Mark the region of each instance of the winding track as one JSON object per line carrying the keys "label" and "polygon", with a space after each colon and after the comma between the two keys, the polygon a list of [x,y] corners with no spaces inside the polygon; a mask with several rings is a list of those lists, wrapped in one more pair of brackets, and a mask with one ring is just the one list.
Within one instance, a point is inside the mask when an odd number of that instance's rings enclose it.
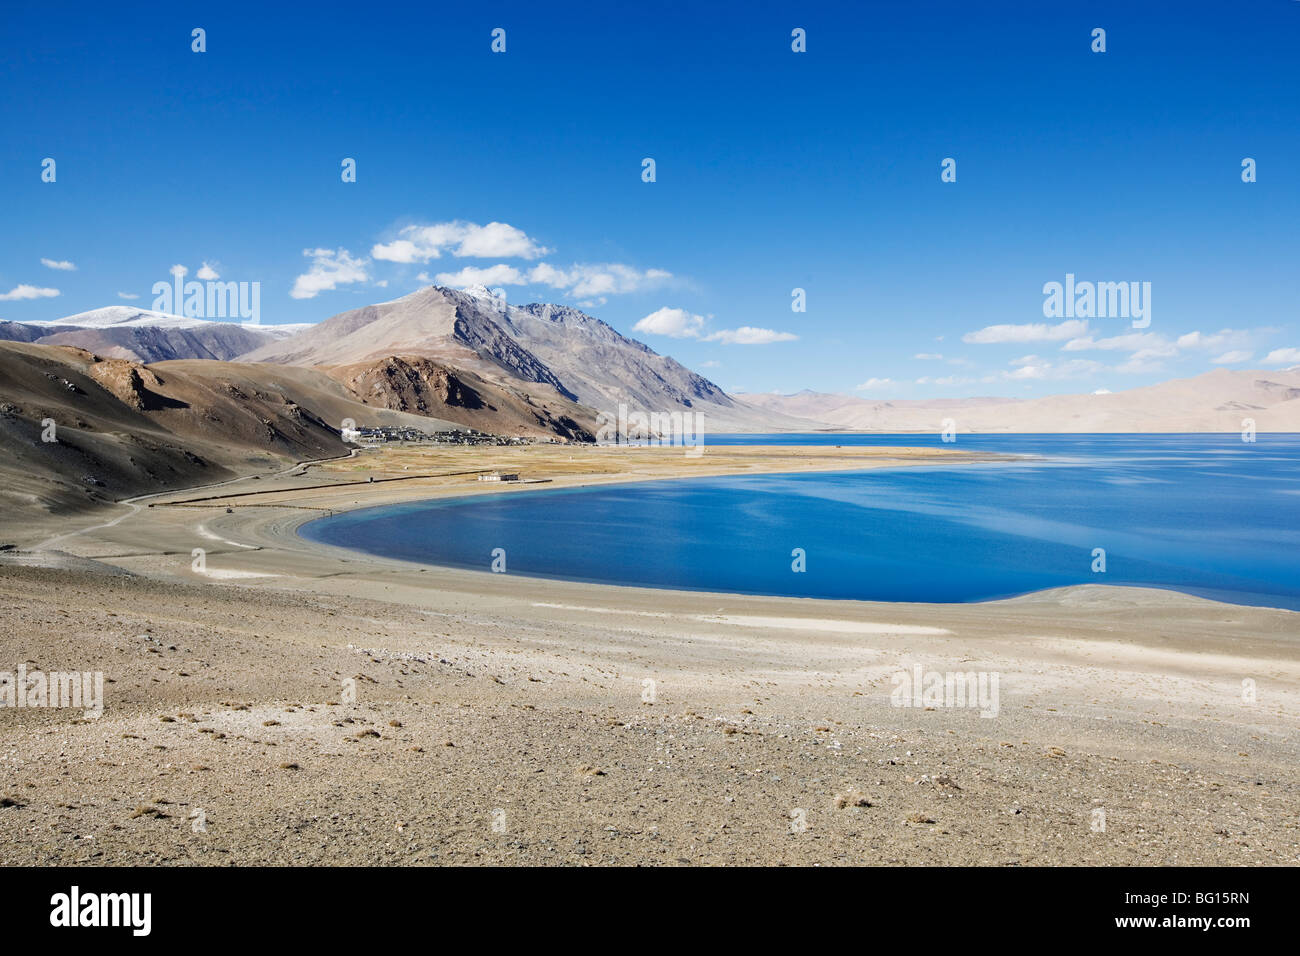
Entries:
{"label": "winding track", "polygon": [[[144,507],[141,503],[152,499],[183,492],[223,487],[252,479],[252,474],[235,478],[191,487],[184,489],[175,489],[122,499],[114,504],[127,506],[130,510],[106,522],[54,536],[34,546],[33,550],[38,551],[49,550],[63,542],[88,533],[113,527],[136,514]],[[355,457],[362,449],[354,448],[347,455],[299,461],[288,467],[265,477],[275,478],[288,475],[300,468],[305,468],[315,464]]]}

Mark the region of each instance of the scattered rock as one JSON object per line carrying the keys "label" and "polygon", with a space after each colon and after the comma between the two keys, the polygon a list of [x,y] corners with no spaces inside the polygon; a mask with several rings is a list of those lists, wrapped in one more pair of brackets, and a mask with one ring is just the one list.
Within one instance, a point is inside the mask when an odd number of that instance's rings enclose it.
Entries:
{"label": "scattered rock", "polygon": [[850,807],[869,807],[872,805],[867,797],[862,793],[854,788],[845,792],[838,794],[834,799],[834,804],[837,809],[844,809]]}

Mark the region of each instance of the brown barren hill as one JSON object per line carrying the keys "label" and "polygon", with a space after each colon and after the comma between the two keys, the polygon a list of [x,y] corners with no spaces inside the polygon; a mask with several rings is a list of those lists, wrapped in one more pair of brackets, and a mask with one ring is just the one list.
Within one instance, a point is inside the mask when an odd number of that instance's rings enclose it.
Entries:
{"label": "brown barren hill", "polygon": [[593,411],[567,399],[548,385],[494,382],[469,371],[417,356],[392,356],[384,359],[328,369],[328,375],[342,383],[359,401],[372,406],[421,415],[434,415],[480,431],[496,434],[593,442],[596,423]]}
{"label": "brown barren hill", "polygon": [[347,455],[350,447],[338,435],[343,418],[363,424],[405,425],[429,431],[455,427],[446,421],[370,407],[356,401],[340,383],[314,370],[196,360],[143,364],[120,359],[106,359],[77,348],[0,342],[0,435],[9,453],[0,459],[0,509],[5,523],[47,511],[76,511],[133,496],[278,470],[295,461]]}

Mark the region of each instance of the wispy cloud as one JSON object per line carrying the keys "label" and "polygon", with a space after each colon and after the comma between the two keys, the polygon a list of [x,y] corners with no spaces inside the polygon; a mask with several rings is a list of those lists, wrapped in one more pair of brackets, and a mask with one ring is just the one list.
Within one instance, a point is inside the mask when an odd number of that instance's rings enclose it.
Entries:
{"label": "wispy cloud", "polygon": [[1195,331],[1179,336],[1175,343],[1179,349],[1203,349],[1209,351],[1218,351],[1231,348],[1240,349],[1251,344],[1254,336],[1251,331],[1235,329],[1223,329],[1218,332],[1207,334]]}
{"label": "wispy cloud", "polygon": [[691,313],[684,309],[664,307],[644,317],[633,326],[634,331],[646,334],[662,335],[674,338],[692,338],[708,342],[718,342],[731,345],[761,345],[796,340],[798,335],[769,329],[747,326],[704,333],[706,317]]}
{"label": "wispy cloud", "polygon": [[969,344],[989,344],[1058,341],[1080,336],[1086,334],[1088,327],[1086,320],[1068,320],[1056,325],[1041,323],[992,325],[963,335],[962,341]]}
{"label": "wispy cloud", "polygon": [[896,384],[891,378],[879,378],[873,377],[853,387],[855,391],[869,391],[892,387]]}
{"label": "wispy cloud", "polygon": [[1093,360],[1083,359],[1074,359],[1058,364],[1031,354],[1010,362],[1014,370],[1002,372],[1001,378],[1008,381],[1086,378],[1105,368],[1104,364]]}
{"label": "wispy cloud", "polygon": [[1153,333],[1127,333],[1122,335],[1096,339],[1091,336],[1071,339],[1062,347],[1063,351],[1105,350],[1116,351],[1143,352],[1150,356],[1171,357],[1178,353],[1178,346],[1161,335]]}
{"label": "wispy cloud", "polygon": [[575,296],[590,298],[644,291],[661,286],[673,276],[670,272],[660,269],[641,270],[624,264],[615,263],[593,264],[581,263],[575,264],[566,269],[558,268],[546,263],[540,263],[529,270],[527,281],[563,290]]}
{"label": "wispy cloud", "polygon": [[1140,349],[1129,356],[1127,360],[1116,367],[1117,372],[1136,374],[1158,372],[1164,370],[1164,359],[1170,357],[1168,352],[1161,349]]}
{"label": "wispy cloud", "polygon": [[74,263],[68,260],[54,260],[42,257],[40,261],[42,265],[50,269],[61,271],[76,271],[77,267]]}
{"label": "wispy cloud", "polygon": [[1211,359],[1211,364],[1235,364],[1247,361],[1253,356],[1254,352],[1246,350],[1233,350]]}
{"label": "wispy cloud", "polygon": [[442,256],[445,251],[458,258],[511,258],[536,259],[551,252],[519,229],[506,223],[492,222],[483,225],[458,220],[426,225],[409,225],[399,231],[398,238],[391,242],[374,244],[370,253],[374,259],[402,263],[424,263]]}
{"label": "wispy cloud", "polygon": [[[608,296],[646,291],[660,286],[672,278],[672,273],[661,269],[642,269],[619,263],[590,264],[577,263],[565,269],[546,263],[539,263],[525,270],[503,263],[487,267],[466,267],[456,272],[438,273],[433,279],[439,284],[453,286],[481,284],[546,286],[586,300],[583,305],[602,305]],[[421,281],[428,281],[428,276],[422,272],[417,278]]]}
{"label": "wispy cloud", "polygon": [[214,266],[207,261],[204,261],[196,273],[196,278],[205,281],[212,281],[220,278],[219,274]]}
{"label": "wispy cloud", "polygon": [[0,294],[0,301],[11,301],[58,297],[61,293],[58,289],[37,287],[27,284],[20,284],[8,292]]}
{"label": "wispy cloud", "polygon": [[346,249],[303,249],[303,255],[313,260],[308,272],[298,276],[290,293],[291,297],[297,299],[315,298],[320,292],[333,290],[340,285],[368,281],[367,260],[353,257]]}
{"label": "wispy cloud", "polygon": [[123,292],[120,291],[116,293],[118,298],[125,300],[135,300],[140,298],[140,294]]}
{"label": "wispy cloud", "polygon": [[732,330],[720,330],[704,337],[704,341],[717,341],[725,344],[758,345],[797,340],[798,336],[791,333],[756,327],[743,326]]}
{"label": "wispy cloud", "polygon": [[975,379],[959,376],[949,376],[934,378],[928,376],[924,376],[916,379],[916,384],[926,385],[930,384],[947,387],[964,385],[973,383]]}
{"label": "wispy cloud", "polygon": [[437,284],[445,286],[461,287],[477,285],[489,286],[498,285],[523,285],[524,277],[515,267],[504,264],[498,264],[485,268],[465,267],[455,273],[447,272],[439,273],[434,277]]}
{"label": "wispy cloud", "polygon": [[1300,364],[1300,348],[1291,348],[1289,347],[1276,349],[1272,351],[1263,359],[1263,363],[1271,365],[1294,364]]}

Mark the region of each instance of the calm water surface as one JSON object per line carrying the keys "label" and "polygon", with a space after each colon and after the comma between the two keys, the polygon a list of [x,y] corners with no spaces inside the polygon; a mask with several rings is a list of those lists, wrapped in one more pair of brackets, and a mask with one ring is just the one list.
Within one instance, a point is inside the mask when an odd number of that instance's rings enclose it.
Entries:
{"label": "calm water surface", "polygon": [[[948,603],[986,600],[1071,584],[1102,583],[1170,588],[1238,603],[1300,609],[1300,435],[1261,434],[1252,445],[1233,435],[1073,435],[962,436],[950,447],[1042,456],[1026,462],[817,474],[742,476],[647,482],[599,488],[543,490],[373,508],[315,520],[300,533],[317,541],[415,562],[488,570],[494,548],[505,548],[508,573],[637,586],[812,597]],[[941,445],[938,435],[712,435],[711,444]],[[1093,573],[1095,548],[1105,548],[1106,572]],[[805,553],[806,572],[792,571],[792,551]]]}

